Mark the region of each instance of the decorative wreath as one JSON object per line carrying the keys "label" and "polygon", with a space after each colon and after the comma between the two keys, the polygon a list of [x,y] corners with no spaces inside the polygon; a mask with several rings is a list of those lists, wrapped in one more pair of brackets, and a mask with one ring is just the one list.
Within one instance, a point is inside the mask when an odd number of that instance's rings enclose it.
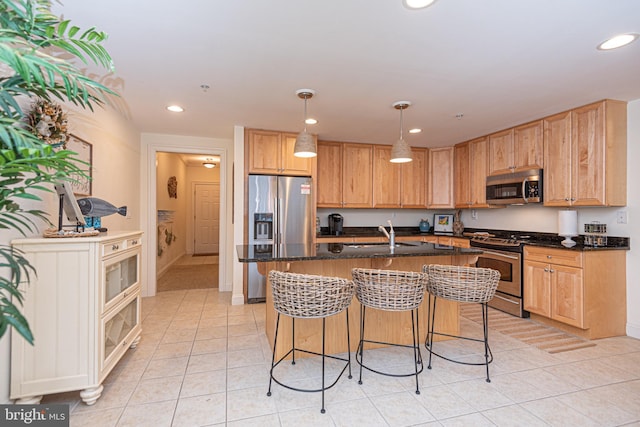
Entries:
{"label": "decorative wreath", "polygon": [[31,112],[28,115],[28,121],[33,133],[44,142],[55,147],[60,147],[66,150],[66,144],[68,137],[67,116],[60,106],[54,103],[41,99],[34,102]]}

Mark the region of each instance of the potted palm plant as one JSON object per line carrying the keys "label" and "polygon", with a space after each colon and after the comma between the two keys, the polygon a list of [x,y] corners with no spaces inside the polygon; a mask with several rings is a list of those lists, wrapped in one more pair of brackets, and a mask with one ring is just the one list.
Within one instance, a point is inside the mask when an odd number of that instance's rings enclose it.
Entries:
{"label": "potted palm plant", "polygon": [[[115,93],[103,85],[84,76],[73,62],[91,63],[112,70],[112,59],[102,44],[108,35],[93,28],[82,30],[52,13],[50,0],[0,0],[0,229],[14,230],[25,236],[38,232],[38,219],[49,222],[45,211],[22,206],[41,200],[41,191],[52,191],[52,184],[79,175],[87,175],[82,171],[88,167],[76,158],[76,154],[55,145],[63,145],[67,130],[59,128],[54,145],[41,125],[29,120],[31,112],[21,106],[27,104],[59,110],[56,102],[71,103],[87,110],[104,103]],[[28,342],[33,343],[34,338],[27,321],[20,311],[22,295],[18,286],[29,282],[29,276],[37,273],[22,254],[7,244],[0,244],[0,338],[12,327]]]}

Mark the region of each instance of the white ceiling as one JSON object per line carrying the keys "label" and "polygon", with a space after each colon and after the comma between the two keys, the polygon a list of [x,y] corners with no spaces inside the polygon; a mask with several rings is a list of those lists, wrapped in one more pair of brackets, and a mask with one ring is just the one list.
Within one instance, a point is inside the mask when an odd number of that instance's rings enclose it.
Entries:
{"label": "white ceiling", "polygon": [[[391,106],[395,101],[408,100],[414,104],[404,113],[405,138],[412,146],[440,146],[452,144],[604,98],[628,100],[640,99],[640,41],[621,49],[606,52],[595,50],[600,42],[623,31],[640,33],[640,0],[439,0],[430,8],[413,12],[404,8],[400,0],[270,0],[266,1],[202,0],[167,1],[149,0],[63,0],[64,6],[56,9],[82,28],[93,26],[110,34],[106,46],[115,61],[116,73],[96,76],[122,93],[121,105],[141,132],[232,138],[234,125],[296,132],[302,130],[303,101],[294,94],[298,88],[313,88],[318,94],[309,101],[309,114],[320,122],[307,128],[321,139],[391,144],[399,135],[399,113]],[[164,106],[175,103],[185,106],[182,114],[169,113]],[[407,128],[422,127],[422,134],[407,135]],[[200,87],[203,83],[211,87],[205,92]]]}

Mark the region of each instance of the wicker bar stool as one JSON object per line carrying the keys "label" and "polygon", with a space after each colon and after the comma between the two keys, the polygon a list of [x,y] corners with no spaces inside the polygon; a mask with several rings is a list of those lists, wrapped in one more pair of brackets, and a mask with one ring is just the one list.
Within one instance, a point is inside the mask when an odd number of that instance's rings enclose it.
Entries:
{"label": "wicker bar stool", "polygon": [[[489,364],[494,360],[488,341],[488,307],[487,302],[493,298],[500,278],[500,273],[494,269],[444,265],[425,265],[422,270],[428,274],[429,308],[427,331],[425,346],[429,352],[429,358],[428,369],[431,369],[432,354],[451,362],[469,365],[486,365],[486,381],[490,383],[489,370]],[[481,304],[483,323],[483,339],[471,337],[458,336],[442,333],[434,332],[436,305],[438,298],[459,302],[472,303],[477,303]],[[453,359],[437,353],[433,349],[433,342],[434,334],[484,343],[484,362],[469,362]],[[433,306],[430,304],[433,297]]]}
{"label": "wicker bar stool", "polygon": [[[356,360],[360,366],[359,384],[362,384],[362,372],[363,368],[378,374],[396,377],[407,377],[415,375],[416,383],[416,394],[420,394],[418,378],[418,374],[423,371],[422,358],[420,350],[419,333],[418,308],[423,300],[427,284],[427,275],[419,272],[411,272],[355,268],[351,271],[356,287],[356,295],[361,305],[360,341],[356,353]],[[385,311],[411,311],[413,345],[369,340],[365,339],[365,320],[367,307]],[[371,343],[410,348],[413,350],[414,362],[414,372],[398,374],[380,371],[364,364],[364,343]]]}
{"label": "wicker bar stool", "polygon": [[[324,392],[335,385],[348,367],[349,372],[348,377],[352,379],[351,368],[349,326],[348,308],[353,298],[355,287],[352,281],[342,278],[269,271],[269,278],[272,290],[274,307],[277,312],[277,316],[270,373],[269,389],[266,396],[271,396],[272,381],[291,390],[303,392],[322,392],[322,402],[321,413],[325,413],[325,405]],[[273,371],[287,356],[292,355],[292,364],[295,364],[295,351],[321,356],[322,360],[322,383],[321,388],[311,389],[303,389],[290,386],[277,379]],[[347,358],[339,357],[325,354],[325,325],[327,317],[338,314],[346,309],[347,351]],[[295,319],[312,319],[322,317],[322,349],[321,353],[295,348]],[[292,340],[291,349],[276,362],[275,360],[279,326],[281,313],[292,318]],[[333,382],[327,386],[325,382],[325,358],[345,362],[344,366]]]}

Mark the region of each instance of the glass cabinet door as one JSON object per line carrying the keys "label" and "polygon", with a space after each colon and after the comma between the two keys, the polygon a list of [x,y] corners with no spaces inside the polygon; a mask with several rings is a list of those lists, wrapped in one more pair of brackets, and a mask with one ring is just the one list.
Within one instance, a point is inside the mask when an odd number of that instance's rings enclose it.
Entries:
{"label": "glass cabinet door", "polygon": [[104,323],[104,349],[103,347],[104,357],[103,361],[106,361],[119,345],[134,328],[137,324],[138,318],[138,298],[134,298],[131,302],[124,307],[111,318]]}
{"label": "glass cabinet door", "polygon": [[114,298],[130,287],[138,283],[139,272],[138,271],[138,264],[139,252],[129,254],[124,259],[117,258],[105,267],[105,278],[104,294],[105,307]]}

